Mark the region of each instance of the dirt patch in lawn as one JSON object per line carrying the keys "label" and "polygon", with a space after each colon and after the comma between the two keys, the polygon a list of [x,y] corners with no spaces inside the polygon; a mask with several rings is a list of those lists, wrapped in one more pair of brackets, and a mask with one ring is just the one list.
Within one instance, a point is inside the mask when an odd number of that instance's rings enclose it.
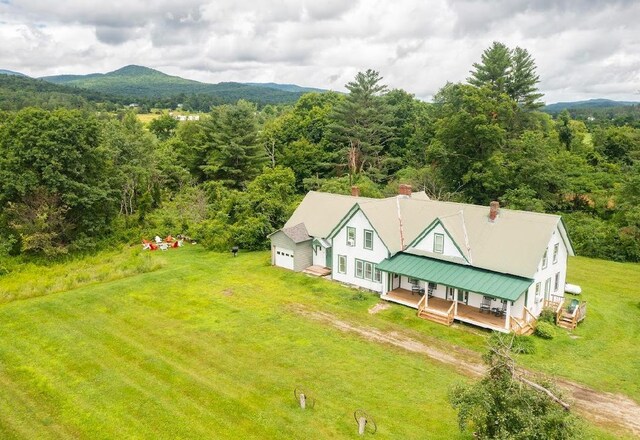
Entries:
{"label": "dirt patch in lawn", "polygon": [[[433,347],[400,332],[384,332],[375,328],[362,326],[342,320],[328,313],[308,310],[303,306],[297,304],[294,308],[295,312],[314,320],[328,324],[342,331],[355,334],[370,341],[392,345],[411,352],[422,354],[430,358],[454,367],[459,372],[468,376],[479,377],[485,373],[486,367],[482,362],[480,355],[476,352],[458,347],[445,351],[440,348]],[[615,426],[626,429],[636,435],[640,435],[640,404],[623,395],[598,391],[565,379],[553,378],[558,386],[567,393],[576,409],[586,418],[600,425],[609,426]],[[534,377],[538,374],[526,370],[522,370],[526,375]],[[376,313],[371,311],[376,305],[368,313]]]}
{"label": "dirt patch in lawn", "polygon": [[368,309],[369,314],[376,314],[380,312],[387,309],[391,306],[387,303],[380,302]]}

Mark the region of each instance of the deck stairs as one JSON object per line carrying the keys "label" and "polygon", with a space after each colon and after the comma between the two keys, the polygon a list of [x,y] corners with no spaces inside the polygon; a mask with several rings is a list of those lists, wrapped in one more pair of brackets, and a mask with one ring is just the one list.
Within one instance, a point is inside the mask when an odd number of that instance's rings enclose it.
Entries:
{"label": "deck stairs", "polygon": [[535,321],[531,322],[528,322],[523,319],[519,319],[511,316],[512,325],[511,326],[512,331],[517,335],[523,335],[527,336],[533,334],[535,330]]}
{"label": "deck stairs", "polygon": [[566,308],[562,308],[558,314],[556,320],[556,324],[560,327],[564,328],[568,330],[573,330],[577,327],[578,323],[582,321],[586,316],[586,301],[582,301],[573,311],[570,311]]}
{"label": "deck stairs", "polygon": [[442,311],[425,307],[425,301],[426,295],[422,297],[422,298],[418,304],[418,311],[417,316],[423,319],[429,320],[434,322],[448,326],[452,326],[454,319],[454,304],[452,303],[448,311]]}

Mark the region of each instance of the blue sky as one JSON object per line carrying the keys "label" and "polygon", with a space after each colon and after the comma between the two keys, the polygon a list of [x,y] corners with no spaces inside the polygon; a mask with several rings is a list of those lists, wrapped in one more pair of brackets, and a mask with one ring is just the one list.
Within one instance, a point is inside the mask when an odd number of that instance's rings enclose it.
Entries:
{"label": "blue sky", "polygon": [[402,88],[424,99],[429,99],[448,81],[464,81],[483,50],[495,40],[528,49],[536,61],[546,102],[604,97],[613,99],[640,100],[640,27],[636,24],[640,13],[640,2],[587,0],[563,1],[540,0],[536,1],[512,0],[477,1],[469,0],[401,0],[394,2],[379,0],[271,0],[267,1],[221,0],[207,2],[198,0],[112,0],[108,2],[91,0],[23,0],[11,2],[0,0],[0,67],[35,76],[69,73],[79,74],[111,71],[128,64],[145,65],[167,73],[207,82],[233,81],[290,83],[339,90],[359,71],[371,68],[379,70],[390,88]]}

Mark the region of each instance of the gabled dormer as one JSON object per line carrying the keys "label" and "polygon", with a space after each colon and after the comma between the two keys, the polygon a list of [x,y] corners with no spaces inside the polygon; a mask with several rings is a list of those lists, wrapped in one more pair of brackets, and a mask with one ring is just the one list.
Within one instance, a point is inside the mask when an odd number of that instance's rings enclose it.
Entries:
{"label": "gabled dormer", "polygon": [[[457,261],[464,264],[470,264],[468,252],[463,251],[466,247],[464,241],[464,232],[452,230],[454,225],[452,222],[437,218],[420,234],[407,246],[407,251],[436,258]],[[461,229],[465,226],[461,225]],[[462,235],[462,237],[457,236]]]}

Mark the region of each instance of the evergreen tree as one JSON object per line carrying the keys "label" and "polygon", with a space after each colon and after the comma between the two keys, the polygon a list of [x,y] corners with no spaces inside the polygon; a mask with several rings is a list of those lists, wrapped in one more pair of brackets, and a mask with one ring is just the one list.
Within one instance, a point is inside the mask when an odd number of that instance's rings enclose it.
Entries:
{"label": "evergreen tree", "polygon": [[210,126],[210,134],[211,142],[207,162],[202,169],[209,178],[222,181],[227,187],[241,189],[258,175],[265,160],[264,150],[258,141],[258,133],[256,117],[256,105],[240,99],[237,104],[222,106],[214,109]]}
{"label": "evergreen tree", "polygon": [[385,145],[392,136],[392,124],[393,116],[387,103],[382,97],[387,91],[386,85],[381,84],[382,78],[376,71],[370,69],[365,72],[359,72],[353,81],[349,82],[346,87],[349,91],[349,95],[335,107],[331,116],[332,122],[330,126],[332,140],[339,145],[340,157],[347,162],[346,166],[351,179],[362,172],[366,172],[375,180],[382,180],[381,169],[382,153]]}
{"label": "evergreen tree", "polygon": [[468,80],[469,84],[479,87],[487,86],[496,93],[505,93],[512,99],[517,102],[520,107],[527,110],[535,110],[544,104],[538,100],[543,96],[536,88],[540,78],[536,73],[536,65],[528,50],[517,47],[512,50],[502,43],[498,42],[493,42],[492,46],[485,50],[481,57],[481,62],[472,64],[475,70],[471,70],[471,76]]}
{"label": "evergreen tree", "polygon": [[487,86],[494,91],[500,93],[506,93],[508,90],[509,79],[512,69],[511,51],[507,46],[499,42],[493,42],[492,46],[485,50],[481,57],[481,62],[472,64],[475,70],[471,72],[472,76],[468,80],[469,84],[479,87]]}
{"label": "evergreen tree", "polygon": [[538,100],[544,95],[538,92],[536,85],[539,81],[539,76],[535,73],[536,67],[535,62],[526,49],[516,47],[511,53],[511,72],[508,79],[507,94],[518,103],[519,106],[529,110],[533,110],[541,107],[544,104]]}

